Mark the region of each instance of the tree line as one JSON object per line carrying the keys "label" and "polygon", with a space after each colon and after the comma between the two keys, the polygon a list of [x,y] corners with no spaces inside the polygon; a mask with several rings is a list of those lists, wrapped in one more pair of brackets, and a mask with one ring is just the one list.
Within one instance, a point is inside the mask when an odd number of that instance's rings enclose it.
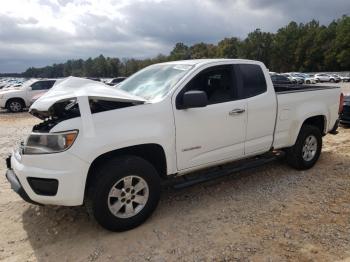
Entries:
{"label": "tree line", "polygon": [[337,20],[333,20],[328,26],[322,25],[317,21],[313,20],[307,23],[300,23],[292,22],[281,28],[275,33],[265,32],[259,29],[249,33],[245,39],[235,37],[225,38],[216,44],[198,43],[189,46],[183,43],[177,43],[168,56],[160,54],[153,58],[144,59],[124,58],[123,59],[100,56],[94,58],[71,60],[67,62],[39,68],[29,67],[22,75],[26,77],[61,77],[70,76],[95,77],[105,77],[128,76],[141,69],[151,64],[168,61],[188,59],[211,58],[242,58],[262,61],[272,71],[280,72],[295,71],[310,72],[350,70],[350,17],[345,15]]}

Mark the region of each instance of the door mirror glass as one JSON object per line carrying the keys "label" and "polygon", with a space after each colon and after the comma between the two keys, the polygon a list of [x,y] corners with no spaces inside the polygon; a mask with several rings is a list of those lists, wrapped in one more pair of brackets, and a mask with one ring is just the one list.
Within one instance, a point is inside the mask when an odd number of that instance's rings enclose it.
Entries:
{"label": "door mirror glass", "polygon": [[183,108],[185,109],[190,108],[194,108],[203,107],[207,106],[208,102],[208,98],[206,92],[202,91],[188,91],[183,94]]}

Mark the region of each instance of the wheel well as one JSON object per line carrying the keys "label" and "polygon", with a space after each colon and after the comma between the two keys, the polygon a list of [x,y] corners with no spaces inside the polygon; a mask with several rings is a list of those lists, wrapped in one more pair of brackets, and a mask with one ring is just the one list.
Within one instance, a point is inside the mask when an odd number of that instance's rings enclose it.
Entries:
{"label": "wheel well", "polygon": [[140,157],[150,162],[156,169],[161,178],[165,178],[167,173],[166,158],[165,153],[161,145],[155,144],[143,144],[141,145],[133,146],[119,149],[105,153],[97,157],[91,164],[89,169],[85,188],[88,189],[95,178],[96,174],[95,170],[96,170],[106,161],[114,157],[125,155],[132,155]]}
{"label": "wheel well", "polygon": [[14,100],[19,100],[22,104],[24,108],[26,106],[25,102],[23,98],[15,97],[16,98],[11,98],[6,101],[6,109],[8,106],[9,102],[13,101]]}
{"label": "wheel well", "polygon": [[304,125],[309,125],[317,127],[324,136],[325,132],[325,126],[326,120],[325,116],[321,115],[319,115],[317,116],[311,117],[305,120],[303,124]]}

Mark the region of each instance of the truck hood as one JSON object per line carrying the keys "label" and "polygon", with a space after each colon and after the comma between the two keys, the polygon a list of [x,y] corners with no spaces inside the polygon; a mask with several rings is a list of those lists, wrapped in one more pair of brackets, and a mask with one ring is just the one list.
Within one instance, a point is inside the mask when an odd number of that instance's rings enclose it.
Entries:
{"label": "truck hood", "polygon": [[79,100],[84,97],[94,99],[99,99],[103,100],[123,102],[142,103],[146,102],[146,100],[140,97],[132,95],[126,92],[106,85],[100,82],[97,82],[92,80],[75,77],[68,77],[52,88],[46,93],[36,100],[30,108],[30,112],[36,111],[37,112],[48,112],[52,106],[56,103],[66,100],[77,98]]}

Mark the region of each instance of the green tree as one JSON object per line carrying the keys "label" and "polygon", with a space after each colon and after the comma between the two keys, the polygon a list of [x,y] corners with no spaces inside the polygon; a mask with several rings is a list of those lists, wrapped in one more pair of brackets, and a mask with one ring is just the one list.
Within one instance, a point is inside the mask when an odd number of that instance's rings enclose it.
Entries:
{"label": "green tree", "polygon": [[334,48],[336,51],[336,59],[340,69],[345,70],[349,70],[350,68],[350,17],[346,16],[344,16],[340,19],[339,19],[337,24],[336,31],[336,35],[334,43]]}
{"label": "green tree", "polygon": [[239,39],[235,37],[231,37],[233,38],[226,38],[222,40],[218,43],[217,52],[217,56],[223,58],[237,58],[238,56],[239,49],[241,44]]}
{"label": "green tree", "polygon": [[273,51],[272,52],[272,56],[271,60],[272,68],[275,71],[284,72],[297,70],[295,64],[296,64],[295,51],[297,47],[298,43],[299,36],[300,34],[299,27],[296,22],[290,22],[287,26],[282,28],[278,30],[276,36],[275,34],[274,40],[272,46]]}
{"label": "green tree", "polygon": [[189,47],[182,43],[177,43],[172,51],[171,50],[170,56],[170,60],[183,60],[190,59],[190,51]]}
{"label": "green tree", "polygon": [[217,48],[215,45],[211,44],[207,44],[202,42],[202,43],[195,44],[190,47],[191,58],[193,59],[208,58],[212,58],[216,57],[217,49]]}

